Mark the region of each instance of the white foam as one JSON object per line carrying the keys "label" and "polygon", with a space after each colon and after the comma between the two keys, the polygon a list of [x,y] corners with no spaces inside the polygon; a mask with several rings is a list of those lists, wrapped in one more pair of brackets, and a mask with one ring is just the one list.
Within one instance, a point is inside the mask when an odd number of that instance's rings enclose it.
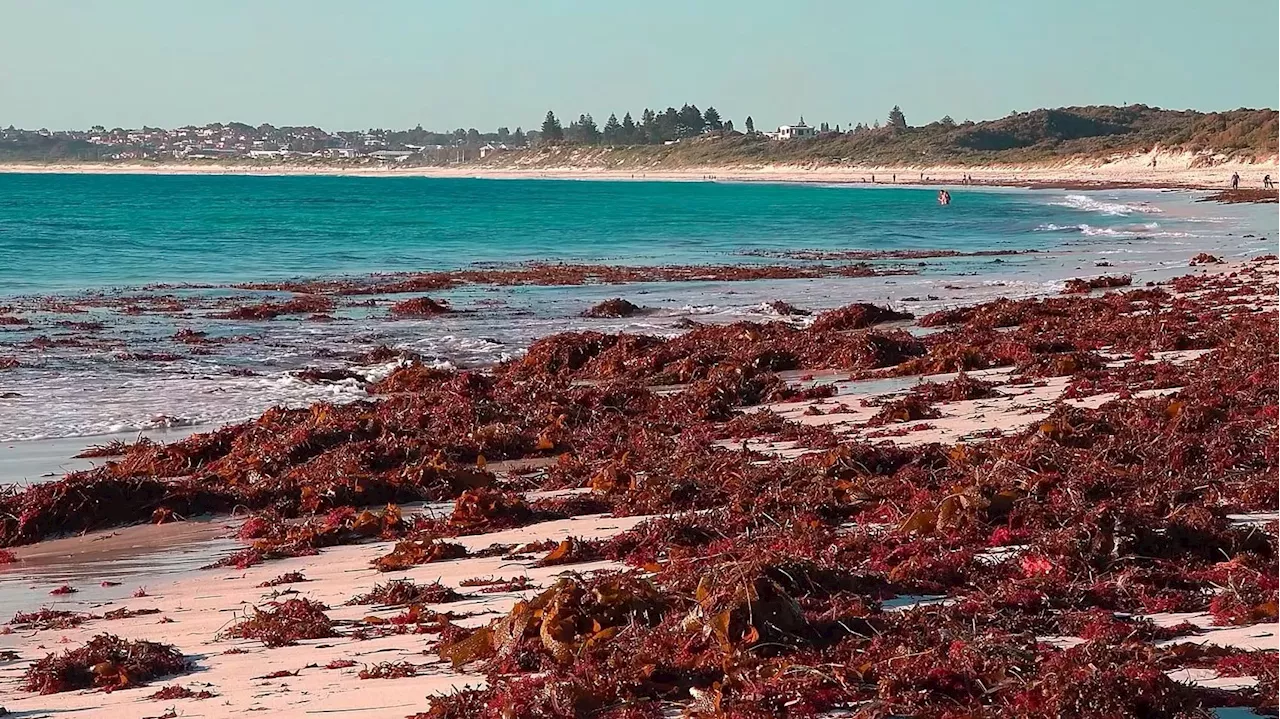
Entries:
{"label": "white foam", "polygon": [[1086,237],[1149,238],[1180,238],[1193,237],[1192,233],[1160,230],[1160,223],[1150,222],[1141,224],[1122,225],[1113,227],[1097,226],[1084,223],[1073,225],[1060,225],[1053,223],[1045,223],[1036,227],[1035,231],[1077,232]]}
{"label": "white foam", "polygon": [[1109,202],[1082,195],[1068,195],[1062,200],[1049,203],[1053,205],[1114,216],[1125,216],[1135,213],[1150,214],[1163,213],[1161,209],[1146,203],[1131,203]]}

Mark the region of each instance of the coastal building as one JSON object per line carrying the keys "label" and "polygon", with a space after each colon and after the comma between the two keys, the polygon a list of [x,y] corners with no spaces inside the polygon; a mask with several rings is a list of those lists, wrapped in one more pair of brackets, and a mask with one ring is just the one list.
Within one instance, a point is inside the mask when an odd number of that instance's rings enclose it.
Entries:
{"label": "coastal building", "polygon": [[804,121],[803,117],[800,117],[799,122],[794,125],[788,125],[780,126],[773,136],[777,139],[786,140],[807,137],[814,137],[818,134],[816,128],[808,126]]}
{"label": "coastal building", "polygon": [[200,147],[202,148],[191,148],[184,157],[190,159],[221,159],[238,156],[239,152],[234,149],[216,148]]}
{"label": "coastal building", "polygon": [[369,157],[380,160],[403,161],[413,154],[411,151],[378,150],[373,152],[368,153]]}

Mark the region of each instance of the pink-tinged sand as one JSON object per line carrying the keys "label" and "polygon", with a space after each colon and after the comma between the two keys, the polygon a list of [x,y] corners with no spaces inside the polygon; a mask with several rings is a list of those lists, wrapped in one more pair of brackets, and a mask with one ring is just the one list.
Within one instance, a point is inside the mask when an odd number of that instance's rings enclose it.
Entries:
{"label": "pink-tinged sand", "polygon": [[[531,561],[508,561],[499,557],[466,559],[422,565],[404,572],[378,573],[369,562],[392,549],[392,542],[330,548],[315,556],[268,562],[244,570],[218,569],[172,583],[147,587],[148,596],[83,610],[99,613],[125,605],[131,609],[158,608],[162,613],[117,621],[95,620],[66,631],[46,631],[0,635],[0,650],[16,650],[21,660],[0,665],[0,693],[5,694],[4,706],[11,712],[91,712],[82,716],[123,717],[158,716],[169,706],[176,706],[183,717],[227,717],[255,710],[273,717],[344,715],[364,717],[401,717],[428,709],[428,696],[484,682],[478,675],[457,672],[430,652],[432,635],[402,635],[362,641],[345,638],[305,641],[296,646],[267,649],[258,641],[215,639],[225,628],[278,591],[296,590],[298,595],[330,605],[330,618],[351,620],[370,615],[389,617],[403,610],[365,606],[342,606],[348,599],[393,579],[407,578],[423,584],[438,580],[468,596],[465,600],[430,608],[478,615],[459,621],[464,624],[482,624],[510,609],[517,600],[535,592],[484,594],[457,585],[467,578],[528,575],[535,585],[546,586],[564,571],[586,572],[620,568],[612,562],[598,562],[536,569]],[[176,645],[197,663],[194,672],[142,687],[106,693],[87,691],[41,696],[20,691],[21,678],[30,660],[77,645],[102,632]],[[605,538],[634,527],[646,517],[589,516],[536,524],[520,529],[460,538],[456,541],[475,551],[495,543],[518,544],[574,536],[587,539]],[[431,665],[415,678],[359,680],[357,674],[365,665],[402,661]],[[152,702],[145,697],[168,683],[213,691],[216,699]],[[301,571],[309,581],[263,589],[257,585],[289,571]],[[321,667],[340,658],[360,663],[348,669],[325,670]],[[255,679],[279,670],[300,672],[283,679]],[[242,654],[222,654],[233,647],[247,651]]]}

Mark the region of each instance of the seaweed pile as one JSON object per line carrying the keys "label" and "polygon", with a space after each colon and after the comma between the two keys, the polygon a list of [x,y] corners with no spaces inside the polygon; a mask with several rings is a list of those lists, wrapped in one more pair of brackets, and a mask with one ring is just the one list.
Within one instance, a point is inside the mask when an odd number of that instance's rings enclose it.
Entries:
{"label": "seaweed pile", "polygon": [[793,265],[683,265],[633,266],[570,264],[531,262],[508,268],[501,268],[386,274],[367,277],[326,280],[297,280],[236,285],[237,289],[341,296],[429,292],[469,285],[516,286],[570,286],[592,284],[621,284],[654,282],[737,281],[835,277],[865,277],[914,274],[915,270],[893,267],[874,266],[865,262],[801,267]]}
{"label": "seaweed pile", "polygon": [[156,678],[190,671],[192,664],[174,647],[153,642],[124,640],[112,635],[96,635],[82,646],[64,652],[60,655],[50,654],[32,664],[24,674],[24,690],[41,694],[49,694],[80,689],[94,688],[109,691],[142,685]]}
{"label": "seaweed pile", "polygon": [[267,647],[291,646],[301,640],[328,638],[338,636],[332,621],[325,613],[327,606],[305,598],[293,598],[280,602],[272,602],[265,608],[253,608],[251,615],[232,625],[218,637],[259,640]]}
{"label": "seaweed pile", "polygon": [[[750,322],[696,328],[674,339],[588,332],[550,336],[491,372],[441,370],[412,362],[370,388],[370,401],[266,412],[260,419],[166,445],[137,444],[99,467],[1,498],[0,544],[16,544],[63,532],[149,519],[162,509],[178,517],[245,506],[262,512],[243,525],[251,561],[375,538],[398,541],[375,565],[386,572],[469,555],[449,539],[586,513],[667,514],[608,541],[496,548],[491,556],[545,552],[543,566],[602,557],[625,563],[627,572],[564,579],[487,626],[463,629],[441,615],[428,615],[440,659],[487,676],[487,687],[435,698],[426,717],[660,717],[673,702],[692,717],[810,716],[843,709],[864,716],[1191,716],[1211,706],[1275,706],[1275,653],[1225,649],[1211,655],[1191,641],[1195,626],[1160,627],[1147,614],[1203,611],[1224,627],[1276,621],[1278,528],[1237,523],[1231,515],[1277,509],[1277,315],[1259,308],[1259,288],[1274,287],[1274,274],[1253,263],[1233,273],[1108,294],[997,302],[927,315],[918,324],[940,328],[922,338],[876,325],[901,318],[891,310],[862,306],[821,314],[810,327]],[[777,372],[831,370],[872,377],[961,372],[953,381],[926,383],[882,408],[882,423],[929,417],[940,403],[994,397],[998,389],[963,372],[1003,367],[1025,382],[1065,376],[1075,397],[1118,391],[1099,407],[1061,404],[1034,426],[977,444],[904,447],[855,441],[742,406],[830,396],[832,385],[800,391]],[[256,611],[226,634],[276,645],[337,633],[321,604],[292,598]],[[445,587],[392,582],[354,600],[410,606],[403,621],[419,623],[418,602],[440,601]],[[1257,678],[1254,688],[1229,692],[1172,681],[1166,672],[1194,665]],[[717,440],[793,436],[818,449],[789,462]],[[395,508],[361,509],[412,500],[454,500],[451,514],[406,521]],[[492,461],[556,458],[540,476],[509,478],[487,471]],[[587,487],[586,497],[529,500],[525,490]],[[369,677],[408,676],[420,668],[394,664],[366,669]],[[1156,359],[1156,352],[1212,350],[1184,363]],[[1159,395],[1118,389],[1161,387]]]}
{"label": "seaweed pile", "polygon": [[398,302],[391,306],[388,314],[398,317],[427,317],[454,312],[446,303],[437,302],[428,297],[419,297]]}
{"label": "seaweed pile", "polygon": [[642,308],[622,298],[613,298],[601,302],[584,311],[581,316],[592,318],[620,318],[633,316],[641,312]]}
{"label": "seaweed pile", "polygon": [[1066,281],[1063,291],[1064,294],[1087,294],[1094,289],[1109,288],[1128,286],[1132,284],[1132,275],[1122,275],[1120,276],[1104,276],[1088,279],[1082,279],[1076,278]]}

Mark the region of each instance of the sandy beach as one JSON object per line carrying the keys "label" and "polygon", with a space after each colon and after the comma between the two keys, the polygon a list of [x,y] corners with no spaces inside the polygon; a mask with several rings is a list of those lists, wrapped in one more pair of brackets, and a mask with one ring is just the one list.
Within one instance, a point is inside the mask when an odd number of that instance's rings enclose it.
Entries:
{"label": "sandy beach", "polygon": [[1249,162],[1158,150],[1152,153],[1097,159],[1092,158],[1041,164],[975,166],[895,166],[764,165],[756,166],[610,169],[606,151],[595,151],[590,161],[562,161],[559,154],[523,154],[509,161],[499,156],[491,161],[440,167],[407,167],[394,164],[315,164],[186,162],[128,163],[0,164],[0,173],[182,174],[299,176],[428,177],[501,179],[545,179],[610,180],[853,183],[946,186],[962,185],[968,176],[975,185],[1082,189],[1135,188],[1227,189],[1232,173],[1240,173],[1242,188],[1261,188],[1264,176],[1280,177],[1280,161],[1275,157]]}

